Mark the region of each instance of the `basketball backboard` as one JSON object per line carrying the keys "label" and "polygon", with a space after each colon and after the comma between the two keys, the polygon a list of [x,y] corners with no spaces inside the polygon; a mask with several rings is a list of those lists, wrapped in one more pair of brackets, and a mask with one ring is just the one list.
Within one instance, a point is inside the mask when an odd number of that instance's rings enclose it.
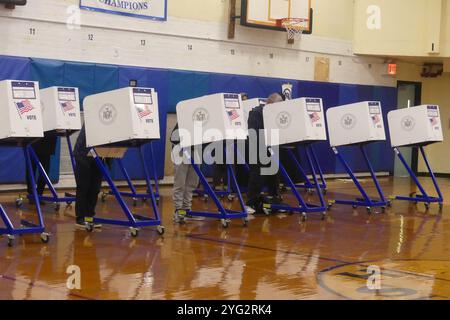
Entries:
{"label": "basketball backboard", "polygon": [[304,34],[311,34],[312,30],[312,17],[311,0],[241,0],[241,24],[246,26],[283,31],[286,29],[277,25],[277,19],[290,18],[300,18],[308,20],[302,27]]}

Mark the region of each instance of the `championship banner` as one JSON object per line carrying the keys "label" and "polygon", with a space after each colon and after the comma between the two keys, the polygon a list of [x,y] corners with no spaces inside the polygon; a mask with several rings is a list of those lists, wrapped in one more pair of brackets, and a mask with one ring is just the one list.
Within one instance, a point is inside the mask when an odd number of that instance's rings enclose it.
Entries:
{"label": "championship banner", "polygon": [[167,20],[167,0],[80,0],[80,8],[82,9],[102,12],[107,13],[127,16],[139,18],[163,21]]}

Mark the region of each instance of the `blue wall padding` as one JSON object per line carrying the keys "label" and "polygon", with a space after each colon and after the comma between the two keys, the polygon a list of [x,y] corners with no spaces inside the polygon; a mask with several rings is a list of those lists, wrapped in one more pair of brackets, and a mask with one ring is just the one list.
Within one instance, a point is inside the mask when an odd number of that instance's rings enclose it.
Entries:
{"label": "blue wall padding", "polygon": [[[164,166],[167,112],[174,112],[179,101],[214,93],[225,92],[237,93],[246,92],[250,98],[265,97],[274,92],[280,92],[282,84],[287,82],[293,84],[293,97],[322,97],[325,110],[334,106],[366,100],[378,100],[382,102],[385,125],[387,126],[386,112],[396,109],[397,93],[396,88],[390,87],[329,83],[239,75],[160,69],[126,66],[62,61],[56,60],[0,56],[0,80],[5,79],[35,80],[40,82],[41,88],[57,85],[77,86],[80,90],[81,101],[88,95],[128,86],[130,80],[138,80],[138,86],[154,87],[158,93],[161,131],[161,140],[153,142],[158,178],[164,177]],[[21,149],[1,147],[0,158],[0,183],[15,183],[24,181],[24,163]],[[389,143],[374,143],[367,148],[376,171],[393,171],[394,156]],[[343,169],[330,149],[328,142],[316,144],[315,149],[325,173],[344,173]],[[344,147],[339,149],[355,171],[368,171],[356,147]],[[123,160],[133,179],[143,179],[143,174],[138,155],[135,150],[130,150]],[[59,176],[59,142],[57,155],[52,161],[51,177],[54,181]],[[113,165],[113,175],[115,179],[123,179],[117,165]],[[145,149],[145,157],[150,158],[148,145]],[[207,173],[211,173],[211,168],[206,168]],[[303,156],[302,163],[306,165]]]}
{"label": "blue wall padding", "polygon": [[199,72],[181,71],[168,71],[169,75],[168,79],[168,83],[170,90],[168,109],[167,112],[175,112],[178,102],[189,99],[198,97],[209,94],[210,86],[210,74],[206,73]]}
{"label": "blue wall padding", "polygon": [[39,81],[39,85],[41,89],[47,88],[53,86],[60,86],[64,84],[64,62],[56,60],[40,59],[31,59],[31,80]]}

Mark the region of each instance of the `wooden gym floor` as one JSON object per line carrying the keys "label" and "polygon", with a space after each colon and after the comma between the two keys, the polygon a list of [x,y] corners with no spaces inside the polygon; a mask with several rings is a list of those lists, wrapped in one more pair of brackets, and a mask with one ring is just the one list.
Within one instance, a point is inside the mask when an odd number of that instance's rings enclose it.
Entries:
{"label": "wooden gym floor", "polygon": [[[307,222],[299,225],[299,215],[252,216],[248,228],[242,227],[241,221],[234,221],[225,231],[217,220],[194,221],[181,226],[172,224],[171,188],[163,188],[160,207],[166,232],[162,238],[153,228],[142,230],[138,238],[131,238],[127,229],[113,226],[104,226],[103,230],[90,234],[74,228],[73,209],[62,207],[59,213],[55,213],[52,205],[44,206],[44,217],[52,237],[48,245],[42,244],[37,235],[17,237],[14,247],[8,249],[5,237],[0,237],[0,299],[450,299],[450,206],[446,201],[442,215],[435,204],[428,213],[422,205],[397,202],[384,214],[377,212],[369,216],[364,208],[356,210],[343,206],[334,206],[326,221],[320,221],[319,216],[311,214]],[[408,179],[383,178],[381,182],[386,194],[407,194],[414,189]],[[330,182],[328,198],[356,196],[356,191],[351,183],[339,180]],[[0,201],[16,222],[22,217],[32,217],[32,210],[16,211],[14,204],[15,194],[2,194]],[[66,271],[70,265],[79,265],[81,272],[81,289],[68,290],[66,283],[69,276]],[[373,291],[366,286],[369,267],[381,269],[381,289]],[[120,216],[119,208],[112,197],[104,204],[99,205],[99,215]],[[450,180],[439,179],[445,197],[450,195]],[[200,207],[206,206],[199,198],[195,203]],[[368,190],[375,195],[375,189],[368,183]]]}

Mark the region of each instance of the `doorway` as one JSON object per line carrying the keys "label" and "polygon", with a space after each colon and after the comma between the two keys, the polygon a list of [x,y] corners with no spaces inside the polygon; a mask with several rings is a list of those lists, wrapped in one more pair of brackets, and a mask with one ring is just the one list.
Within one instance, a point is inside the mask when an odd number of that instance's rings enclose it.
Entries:
{"label": "doorway", "polygon": [[[398,109],[410,107],[417,106],[421,104],[421,99],[422,85],[420,82],[416,82],[398,81],[397,85],[398,93],[398,97],[397,101]],[[408,164],[417,175],[418,168],[418,152],[417,148],[406,147],[400,149],[404,157]],[[406,169],[402,164],[396,156],[395,160],[394,177],[410,177]]]}

